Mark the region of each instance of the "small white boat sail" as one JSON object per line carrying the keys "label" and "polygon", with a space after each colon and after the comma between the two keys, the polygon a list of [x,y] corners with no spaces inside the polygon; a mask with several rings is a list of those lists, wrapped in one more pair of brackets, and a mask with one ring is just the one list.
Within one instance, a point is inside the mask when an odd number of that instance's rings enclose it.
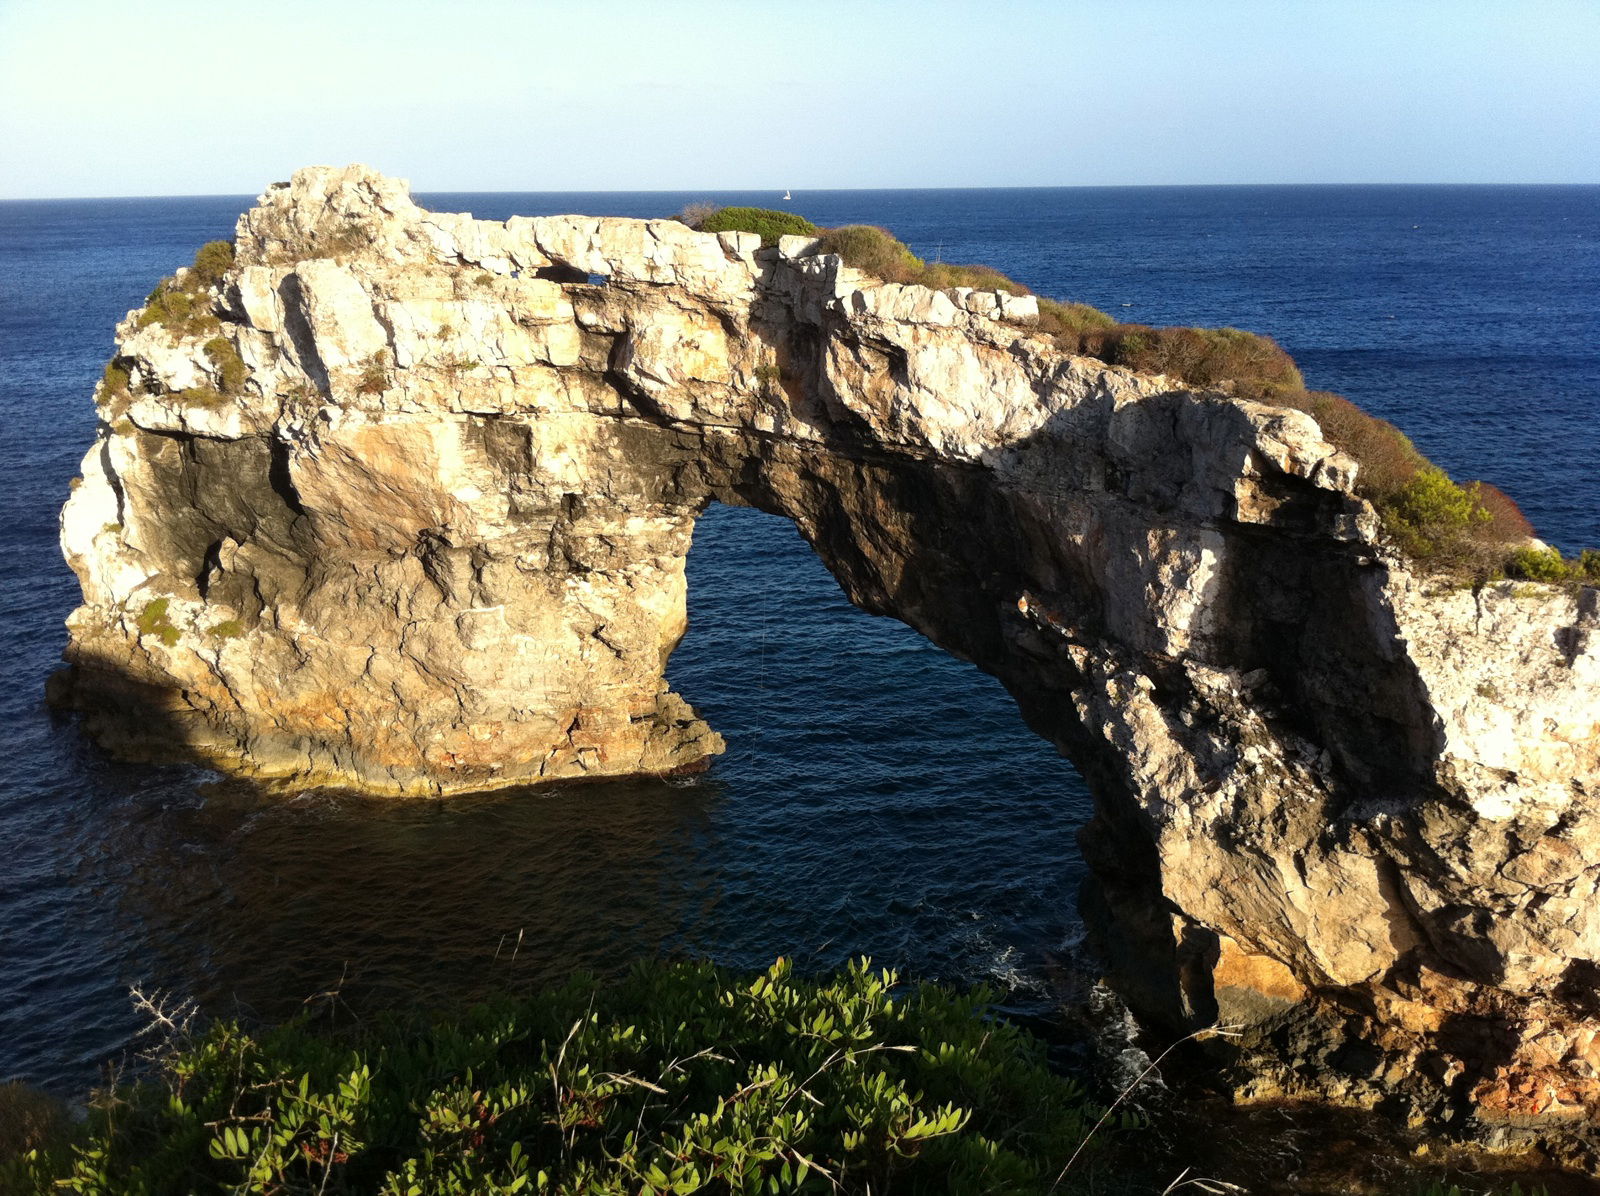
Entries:
{"label": "small white boat sail", "polygon": [[786,201],[791,199],[792,197],[788,189],[787,188],[782,198]]}

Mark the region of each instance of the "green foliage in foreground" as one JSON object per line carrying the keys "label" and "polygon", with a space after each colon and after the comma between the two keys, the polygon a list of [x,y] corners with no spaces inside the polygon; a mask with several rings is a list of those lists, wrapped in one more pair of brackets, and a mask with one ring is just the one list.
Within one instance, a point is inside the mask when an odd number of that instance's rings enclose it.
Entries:
{"label": "green foliage in foreground", "polygon": [[797,979],[783,961],[752,981],[705,965],[643,966],[614,988],[583,980],[548,995],[481,1006],[450,1022],[373,1027],[346,1043],[293,1026],[258,1037],[225,1023],[166,1055],[156,1076],[101,1100],[77,1144],[32,1151],[0,1178],[4,1191],[65,1190],[83,1194],[270,1193],[477,1193],[1041,1192],[1049,1189],[1098,1116],[1074,1084],[1046,1069],[1041,1044],[1021,1029],[985,1017],[986,992],[963,996],[929,985],[894,992],[895,977],[862,961],[830,979]]}

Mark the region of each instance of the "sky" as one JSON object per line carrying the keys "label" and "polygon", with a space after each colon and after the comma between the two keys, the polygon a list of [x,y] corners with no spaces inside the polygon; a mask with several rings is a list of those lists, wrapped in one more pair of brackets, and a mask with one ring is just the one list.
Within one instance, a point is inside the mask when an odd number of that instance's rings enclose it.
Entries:
{"label": "sky", "polygon": [[1600,0],[834,0],[434,0],[273,0],[0,0],[0,198],[255,193],[303,164],[364,162],[426,191],[659,190],[1259,183],[1600,183]]}

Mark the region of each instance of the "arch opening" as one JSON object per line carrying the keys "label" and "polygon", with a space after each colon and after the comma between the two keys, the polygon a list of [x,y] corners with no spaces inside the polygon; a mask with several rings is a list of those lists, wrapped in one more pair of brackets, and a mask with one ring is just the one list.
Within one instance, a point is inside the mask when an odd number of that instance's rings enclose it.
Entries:
{"label": "arch opening", "polygon": [[[717,853],[735,864],[722,881],[710,935],[751,944],[740,964],[758,966],[776,954],[791,954],[825,967],[861,953],[920,977],[995,984],[1028,1011],[1044,1013],[1081,937],[1075,895],[1086,874],[1075,833],[1091,813],[1090,796],[1068,762],[1025,726],[1000,684],[898,622],[856,609],[789,519],[715,502],[698,519],[688,560],[689,628],[668,665],[668,680],[724,738],[728,748],[707,774],[720,792],[711,833],[737,840]],[[738,936],[717,934],[717,922],[744,926]]]}

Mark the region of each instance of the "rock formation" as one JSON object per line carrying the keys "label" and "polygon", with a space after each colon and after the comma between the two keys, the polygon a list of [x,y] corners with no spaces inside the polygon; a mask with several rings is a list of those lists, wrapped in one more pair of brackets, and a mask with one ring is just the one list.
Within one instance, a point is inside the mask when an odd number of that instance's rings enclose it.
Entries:
{"label": "rock formation", "polygon": [[1408,1092],[1418,1110],[1469,1109],[1479,1126],[1580,1125],[1600,1108],[1600,594],[1509,581],[1472,589],[1408,572],[1382,542],[1373,510],[1352,492],[1355,464],[1328,445],[1312,418],[1061,354],[1032,330],[1033,299],[878,283],[796,237],[766,250],[752,234],[699,234],[677,223],[570,216],[490,222],[418,209],[401,183],[363,170],[317,168],[270,189],[238,223],[235,262],[217,286],[191,286],[206,317],[199,329],[129,314],[95,442],[62,519],[63,549],[82,582],[62,691],[104,743],[130,753],[183,754],[230,769],[405,795],[699,768],[722,742],[664,682],[664,664],[685,628],[685,559],[697,513],[719,500],[791,517],[859,607],[896,618],[1003,680],[1033,727],[1076,762],[1098,798],[1085,838],[1111,971],[1135,1009],[1171,1028],[1244,1023],[1249,1095],[1307,1094],[1365,1103]]}

